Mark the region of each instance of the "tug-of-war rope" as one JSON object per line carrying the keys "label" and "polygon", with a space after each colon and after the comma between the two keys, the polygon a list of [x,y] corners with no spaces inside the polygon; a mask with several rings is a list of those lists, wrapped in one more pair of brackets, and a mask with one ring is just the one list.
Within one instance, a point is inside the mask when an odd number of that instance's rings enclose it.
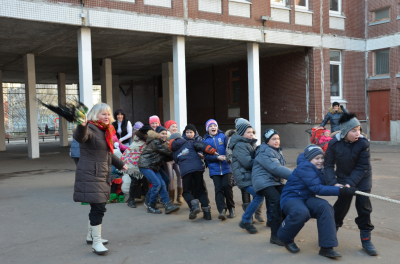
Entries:
{"label": "tug-of-war rope", "polygon": [[359,191],[354,192],[359,195],[367,196],[378,199],[385,201],[391,202],[393,203],[400,204],[400,201],[388,198],[387,198],[380,196],[367,193]]}

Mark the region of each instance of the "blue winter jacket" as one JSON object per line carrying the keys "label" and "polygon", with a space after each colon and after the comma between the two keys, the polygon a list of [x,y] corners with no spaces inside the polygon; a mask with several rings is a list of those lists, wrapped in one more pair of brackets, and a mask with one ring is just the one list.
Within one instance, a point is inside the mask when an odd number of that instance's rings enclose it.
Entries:
{"label": "blue winter jacket", "polygon": [[372,170],[370,160],[370,143],[362,134],[357,141],[352,143],[348,142],[341,138],[341,133],[338,133],[329,143],[325,156],[324,166],[325,170],[325,178],[327,182],[327,185],[334,185],[338,183],[345,185],[346,184],[356,188],[361,191],[365,191],[372,188]]}
{"label": "blue winter jacket", "polygon": [[340,126],[339,121],[343,113],[348,113],[348,111],[344,108],[339,108],[338,111],[336,111],[332,108],[334,107],[330,107],[326,116],[321,124],[321,127],[325,127],[325,126],[329,120],[330,121],[331,127],[331,132],[335,132],[339,130],[340,130]]}
{"label": "blue winter jacket", "polygon": [[[205,152],[208,145],[203,142],[199,141],[193,142],[195,141],[188,141],[183,138],[178,138],[170,142],[170,148],[173,153],[172,155],[175,163],[179,165],[180,172],[182,178],[187,174],[197,171],[201,171],[204,172],[204,168],[201,159],[197,153],[200,152]],[[205,154],[206,157],[208,154]]]}
{"label": "blue winter jacket", "polygon": [[340,196],[340,187],[332,186],[328,186],[324,185],[325,181],[323,173],[314,165],[305,158],[304,153],[303,153],[298,156],[297,161],[297,167],[289,177],[281,194],[281,198],[280,203],[282,209],[287,201],[294,199],[303,199],[305,200],[316,195],[323,196]]}
{"label": "blue winter jacket", "polygon": [[203,138],[201,137],[197,131],[196,131],[195,135],[192,139],[188,139],[184,133],[182,136],[185,140],[194,142],[199,141],[203,141]]}
{"label": "blue winter jacket", "polygon": [[78,142],[73,138],[71,145],[70,152],[71,159],[72,158],[80,158],[80,149],[79,142]]}
{"label": "blue winter jacket", "polygon": [[[210,176],[211,177],[215,175],[223,175],[228,173],[232,173],[231,167],[230,164],[225,161],[222,161],[218,160],[218,156],[206,155],[206,160],[209,168],[209,172]],[[204,137],[203,141],[207,144],[211,146],[216,149],[218,154],[221,155],[225,155],[226,153],[226,147],[228,143],[228,138],[226,137],[224,132],[220,130],[218,130],[218,134],[214,137],[210,135],[207,133]]]}

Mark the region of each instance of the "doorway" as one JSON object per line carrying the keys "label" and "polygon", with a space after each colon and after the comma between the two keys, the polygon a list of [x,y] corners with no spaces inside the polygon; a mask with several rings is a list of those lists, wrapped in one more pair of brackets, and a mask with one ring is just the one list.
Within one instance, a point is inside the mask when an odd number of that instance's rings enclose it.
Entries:
{"label": "doorway", "polygon": [[370,105],[369,109],[370,121],[370,139],[373,141],[390,141],[390,91],[370,91],[369,94],[369,101]]}

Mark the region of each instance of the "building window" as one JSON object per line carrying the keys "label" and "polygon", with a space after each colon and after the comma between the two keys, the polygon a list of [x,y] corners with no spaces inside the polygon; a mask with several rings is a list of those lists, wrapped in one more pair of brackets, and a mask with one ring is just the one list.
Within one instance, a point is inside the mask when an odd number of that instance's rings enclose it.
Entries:
{"label": "building window", "polygon": [[374,76],[385,75],[389,75],[389,55],[390,49],[386,49],[382,50],[378,50],[374,52],[373,61],[374,59]]}
{"label": "building window", "polygon": [[331,99],[342,99],[343,95],[342,90],[342,73],[341,66],[342,68],[341,61],[341,52],[336,50],[331,50],[330,53],[330,83]]}
{"label": "building window", "polygon": [[231,70],[230,71],[230,99],[231,97],[230,104],[233,105],[239,105],[240,103],[240,87],[239,70],[237,69],[233,69]]}
{"label": "building window", "polygon": [[373,11],[373,21],[371,22],[376,22],[384,20],[390,19],[390,8],[384,8],[386,9],[376,10],[378,11]]}
{"label": "building window", "polygon": [[283,6],[285,7],[290,4],[290,0],[271,0],[271,5]]}
{"label": "building window", "polygon": [[330,13],[334,13],[341,14],[341,5],[342,0],[330,0]]}
{"label": "building window", "polygon": [[309,0],[295,0],[296,8],[297,9],[303,9],[308,10],[308,4]]}

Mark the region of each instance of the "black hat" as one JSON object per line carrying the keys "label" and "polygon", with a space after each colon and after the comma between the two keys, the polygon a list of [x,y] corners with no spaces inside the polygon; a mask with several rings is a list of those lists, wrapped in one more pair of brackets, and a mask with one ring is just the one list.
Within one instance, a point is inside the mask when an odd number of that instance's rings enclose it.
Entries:
{"label": "black hat", "polygon": [[339,106],[341,105],[337,102],[333,102],[332,105],[332,107],[337,106],[335,105]]}
{"label": "black hat", "polygon": [[263,134],[263,138],[265,143],[267,144],[272,137],[276,134],[279,135],[278,131],[277,131],[273,129],[267,129]]}
{"label": "black hat", "polygon": [[182,133],[185,134],[187,130],[192,130],[195,134],[197,131],[196,127],[192,124],[188,124],[185,128],[184,132]]}
{"label": "black hat", "polygon": [[152,127],[149,126],[149,125],[145,125],[139,129],[140,132],[144,134],[148,134],[146,133],[150,130],[153,130]]}
{"label": "black hat", "polygon": [[166,128],[162,126],[158,126],[155,131],[158,133],[159,133],[163,131],[167,131],[167,129]]}

